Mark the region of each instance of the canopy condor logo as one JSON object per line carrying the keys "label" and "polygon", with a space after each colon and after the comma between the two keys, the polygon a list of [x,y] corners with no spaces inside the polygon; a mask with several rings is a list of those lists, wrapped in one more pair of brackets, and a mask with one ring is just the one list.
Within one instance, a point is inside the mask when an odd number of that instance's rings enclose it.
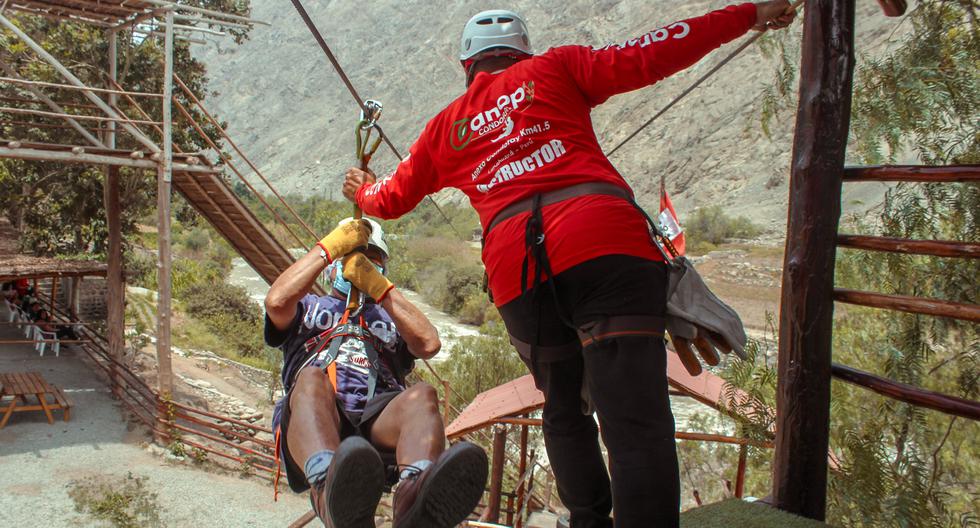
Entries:
{"label": "canopy condor logo", "polygon": [[501,95],[497,98],[495,106],[479,113],[475,116],[457,120],[452,124],[450,132],[450,145],[455,151],[460,151],[467,147],[474,137],[481,137],[511,122],[509,117],[511,113],[525,109],[533,103],[534,95],[534,81],[522,83],[513,93]]}

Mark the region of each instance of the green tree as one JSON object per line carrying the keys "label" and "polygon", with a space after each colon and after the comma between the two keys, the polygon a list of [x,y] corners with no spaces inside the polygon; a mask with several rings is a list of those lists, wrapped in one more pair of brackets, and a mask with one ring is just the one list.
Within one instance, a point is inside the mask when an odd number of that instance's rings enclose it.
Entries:
{"label": "green tree", "polygon": [[[80,165],[0,159],[0,204],[23,237],[21,243],[24,249],[40,253],[60,253],[99,252],[106,236],[102,195],[102,173],[99,168]],[[62,22],[19,13],[12,16],[14,23],[69,68],[77,77],[90,86],[103,86],[107,83],[108,32],[90,25]],[[156,38],[136,39],[129,30],[118,33],[119,83],[133,91],[158,93],[162,91],[163,42]],[[25,142],[88,145],[76,131],[64,128],[62,120],[16,116],[0,123],[0,136]],[[64,82],[59,74],[10,32],[0,30],[0,58],[25,78],[56,83]],[[136,222],[151,207],[155,194],[155,178],[142,171],[121,169],[124,233],[132,232]],[[207,81],[205,66],[191,56],[188,42],[176,41],[174,56],[174,70],[192,90],[203,98]],[[175,149],[191,152],[207,149],[207,145],[188,124],[176,118],[173,133]],[[80,92],[62,90],[47,93],[71,113],[94,115],[100,114]],[[2,91],[5,106],[47,110],[30,92],[16,85],[6,84]],[[248,1],[209,0],[190,3],[241,15],[248,14]],[[139,103],[149,115],[160,117],[163,100],[142,98]],[[117,148],[139,150],[145,148],[125,132],[119,132]],[[133,120],[145,118],[130,105],[121,99],[119,109]],[[160,133],[147,126],[141,126],[143,133],[161,145]],[[233,36],[240,41],[246,37],[247,30],[233,30]],[[197,114],[178,90],[176,95],[192,113]],[[205,130],[216,138],[214,127],[204,126]]]}

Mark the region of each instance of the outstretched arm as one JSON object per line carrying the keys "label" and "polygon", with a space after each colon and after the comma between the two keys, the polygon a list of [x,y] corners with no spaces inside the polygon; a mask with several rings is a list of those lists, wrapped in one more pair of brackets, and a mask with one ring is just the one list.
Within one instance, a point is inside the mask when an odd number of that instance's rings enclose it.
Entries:
{"label": "outstretched arm", "polygon": [[426,195],[437,191],[442,187],[426,146],[426,130],[411,147],[408,157],[401,161],[393,173],[378,181],[372,172],[352,168],[347,171],[343,189],[344,196],[362,208],[365,214],[385,219],[397,218],[412,210]]}
{"label": "outstretched arm", "polygon": [[568,72],[592,106],[600,104],[612,96],[651,85],[691,66],[722,45],[743,35],[751,29],[764,30],[768,28],[778,29],[789,25],[795,16],[787,0],[773,0],[756,4],[750,3],[727,7],[701,16],[676,22],[621,43],[598,48],[575,46],[560,48],[562,61]]}

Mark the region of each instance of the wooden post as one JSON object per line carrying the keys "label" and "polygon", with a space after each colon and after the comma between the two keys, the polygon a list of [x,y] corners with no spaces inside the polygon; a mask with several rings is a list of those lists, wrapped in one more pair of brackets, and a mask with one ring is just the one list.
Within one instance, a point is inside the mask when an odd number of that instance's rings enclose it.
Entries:
{"label": "wooden post", "polygon": [[171,362],[171,233],[171,189],[172,173],[171,100],[173,84],[173,12],[169,9],[166,14],[163,105],[163,153],[158,166],[158,297],[157,342],[158,375],[159,393],[161,398],[168,399],[173,396],[173,376]]}
{"label": "wooden post", "polygon": [[83,277],[80,275],[71,280],[71,317],[76,321],[78,320],[78,316],[81,311],[82,301],[82,283]]}
{"label": "wooden post", "polygon": [[[118,167],[107,167],[104,196],[108,230],[107,267],[106,283],[107,333],[108,352],[113,359],[121,360],[124,355],[124,315],[125,289],[122,258],[120,187]],[[116,363],[111,363],[110,384],[112,392],[119,397],[119,380]]]}
{"label": "wooden post", "polygon": [[506,427],[501,425],[494,425],[492,460],[489,495],[486,509],[481,517],[482,521],[493,523],[498,523],[500,515],[500,503],[502,487],[507,431]]}
{"label": "wooden post", "polygon": [[507,494],[506,513],[506,517],[505,524],[508,526],[514,526],[515,509],[514,504],[514,494]]}
{"label": "wooden post", "polygon": [[[516,509],[517,513],[522,510],[526,494],[524,477],[527,469],[527,456],[529,429],[528,425],[522,425],[520,437],[520,453],[518,473],[518,486],[516,492],[517,494]],[[523,517],[517,514],[515,528],[523,528]]]}
{"label": "wooden post", "polygon": [[784,511],[823,521],[825,517],[831,376],[831,354],[835,249],[839,218],[844,157],[849,127],[854,59],[853,44],[855,0],[809,0],[804,21],[799,101],[791,169],[789,207],[780,314],[775,452],[773,470],[773,504]]}
{"label": "wooden post", "polygon": [[745,444],[741,444],[739,452],[739,456],[736,479],[735,490],[734,494],[736,498],[743,498],[745,477],[747,462],[747,454],[748,446]]}
{"label": "wooden post", "polygon": [[[125,348],[124,334],[125,316],[125,289],[122,256],[121,212],[120,195],[119,168],[115,166],[105,166],[104,200],[107,218],[108,233],[106,290],[107,326],[107,343],[110,356],[117,360],[123,359]],[[108,63],[109,77],[114,85],[117,78],[117,32],[111,31],[108,36]],[[120,398],[120,389],[118,367],[113,362],[110,366],[110,388],[116,396]],[[104,142],[108,148],[116,148],[116,122],[108,122]],[[109,94],[109,104],[113,107],[117,106],[118,98],[117,94]]]}
{"label": "wooden post", "polygon": [[56,298],[58,289],[58,285],[59,277],[55,276],[51,278],[51,286],[50,295],[51,297],[50,302],[51,312],[53,317],[56,304]]}

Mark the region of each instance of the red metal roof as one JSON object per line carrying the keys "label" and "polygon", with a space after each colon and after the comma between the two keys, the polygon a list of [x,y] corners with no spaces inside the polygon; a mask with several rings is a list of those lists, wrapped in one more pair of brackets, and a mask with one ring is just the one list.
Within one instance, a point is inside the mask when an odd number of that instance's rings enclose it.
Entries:
{"label": "red metal roof", "polygon": [[[447,428],[446,433],[449,438],[453,439],[490,425],[500,418],[516,416],[540,409],[544,403],[544,395],[535,388],[531,374],[525,376],[479,394]],[[668,351],[667,373],[669,386],[689,395],[700,402],[717,409],[722,408],[727,401],[725,397],[726,383],[723,379],[705,370],[699,376],[690,376],[674,351]],[[732,388],[733,394],[741,395],[742,391]]]}
{"label": "red metal roof", "polygon": [[535,387],[532,376],[529,374],[494,388],[477,395],[474,399],[449,426],[446,431],[447,436],[451,439],[458,437],[491,424],[498,418],[523,414],[540,409],[544,403],[544,395]]}

